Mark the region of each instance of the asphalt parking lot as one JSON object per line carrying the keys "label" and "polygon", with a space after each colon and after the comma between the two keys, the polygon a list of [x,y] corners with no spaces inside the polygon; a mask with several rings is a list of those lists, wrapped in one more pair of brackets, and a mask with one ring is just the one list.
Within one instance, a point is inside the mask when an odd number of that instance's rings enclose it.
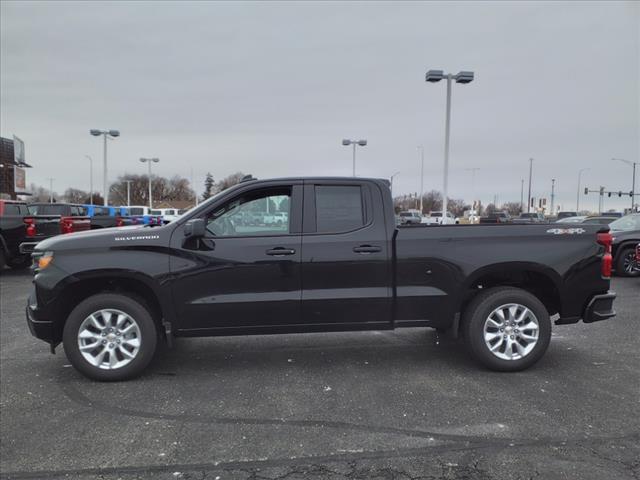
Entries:
{"label": "asphalt parking lot", "polygon": [[513,374],[493,373],[473,365],[460,344],[437,337],[435,331],[422,329],[380,332],[220,338],[179,340],[141,379],[106,385],[86,380],[70,367],[61,347],[53,357],[47,345],[30,336],[22,313],[31,275],[4,270],[1,277],[0,370],[0,474],[2,478],[161,479],[293,479],[301,478],[486,479],[637,479],[640,475],[640,279],[614,279],[612,288],[618,293],[617,318],[606,322],[555,327],[551,345],[544,359],[530,370]]}

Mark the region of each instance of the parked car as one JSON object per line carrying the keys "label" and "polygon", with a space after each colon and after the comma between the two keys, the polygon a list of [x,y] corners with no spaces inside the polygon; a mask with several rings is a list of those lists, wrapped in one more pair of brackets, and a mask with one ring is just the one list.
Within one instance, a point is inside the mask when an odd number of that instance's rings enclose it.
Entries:
{"label": "parked car", "polygon": [[562,211],[558,213],[557,217],[557,221],[572,217],[577,217],[578,215],[579,217],[578,212],[572,211]]}
{"label": "parked car", "polygon": [[524,212],[517,217],[512,219],[512,223],[520,224],[541,223],[548,223],[543,214],[535,212],[529,213]]}
{"label": "parked car", "polygon": [[419,211],[401,211],[399,214],[400,220],[400,224],[402,225],[421,224],[422,217]]}
{"label": "parked car", "polygon": [[614,261],[615,273],[620,276],[626,276],[635,277],[640,275],[640,272],[634,269],[633,265],[635,253],[635,247],[640,240],[640,213],[635,213],[620,218],[610,223],[609,227],[614,238],[613,240],[612,251]]}
{"label": "parked car", "polygon": [[568,217],[564,217],[555,221],[554,223],[569,223],[567,224],[581,223],[588,217],[586,216],[570,216]]}
{"label": "parked car", "polygon": [[[545,225],[507,225],[503,227],[466,225],[420,228],[394,225],[392,197],[387,180],[352,178],[280,179],[240,183],[212,197],[176,221],[158,228],[112,229],[49,239],[39,244],[33,258],[37,265],[26,312],[31,333],[49,343],[53,351],[61,341],[72,365],[88,377],[100,380],[120,380],[140,374],[153,358],[159,341],[172,342],[172,337],[359,330],[386,330],[401,327],[432,327],[456,337],[462,331],[471,357],[486,367],[501,371],[519,371],[541,359],[551,339],[551,317],[557,314],[558,324],[589,323],[613,317],[614,293],[610,292],[611,238],[607,227],[586,224],[578,229]],[[236,231],[234,219],[239,213],[273,200],[278,204],[288,198],[291,212],[284,227],[255,226]]]}
{"label": "parked car", "polygon": [[593,216],[591,217],[587,217],[580,222],[582,224],[591,224],[608,225],[612,222],[616,220],[617,220],[618,217],[606,216]]}
{"label": "parked car", "polygon": [[13,268],[24,268],[30,264],[30,256],[20,252],[19,245],[27,239],[28,233],[33,233],[32,220],[29,216],[29,212],[25,202],[8,200],[0,200],[0,269],[7,265]]}
{"label": "parked car", "polygon": [[125,209],[124,216],[121,207],[107,206],[100,206],[87,204],[82,206],[85,207],[88,216],[90,217],[91,229],[119,227],[128,224],[126,217],[126,211]]}
{"label": "parked car", "polygon": [[90,230],[91,226],[90,217],[87,216],[84,206],[80,205],[64,203],[33,203],[28,205],[28,209],[30,214],[29,221],[31,229],[24,242],[21,243],[20,248],[21,253],[26,254],[31,253],[39,242],[58,235],[83,231]]}
{"label": "parked car", "polygon": [[446,216],[443,217],[442,211],[438,211],[434,212],[429,212],[429,214],[422,218],[421,223],[432,225],[448,225],[459,224],[459,220],[450,212],[446,212]]}
{"label": "parked car", "polygon": [[180,216],[178,209],[172,208],[162,208],[164,209],[160,209],[160,215],[161,215],[163,219],[163,223],[169,223],[173,221],[178,218],[179,214]]}
{"label": "parked car", "polygon": [[480,218],[479,223],[482,224],[502,224],[511,223],[512,218],[508,212],[504,211],[500,212],[493,212],[486,216]]}
{"label": "parked car", "polygon": [[128,206],[126,208],[129,216],[132,218],[131,223],[134,224],[140,224],[156,226],[164,223],[160,210],[153,210],[146,206]]}

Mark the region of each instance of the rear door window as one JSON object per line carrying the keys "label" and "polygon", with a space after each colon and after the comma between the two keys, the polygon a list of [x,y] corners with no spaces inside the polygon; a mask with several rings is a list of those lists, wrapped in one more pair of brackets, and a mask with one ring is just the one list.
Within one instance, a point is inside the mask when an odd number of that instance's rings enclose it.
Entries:
{"label": "rear door window", "polygon": [[328,186],[316,185],[315,190],[316,218],[317,233],[335,233],[353,231],[365,225],[365,220],[362,191],[360,186],[339,185],[337,186]]}

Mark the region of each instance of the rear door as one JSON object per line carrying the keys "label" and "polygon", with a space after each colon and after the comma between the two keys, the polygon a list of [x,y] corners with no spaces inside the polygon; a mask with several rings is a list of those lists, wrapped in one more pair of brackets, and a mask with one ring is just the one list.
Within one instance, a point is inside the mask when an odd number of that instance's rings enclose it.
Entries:
{"label": "rear door", "polygon": [[305,181],[302,250],[302,321],[308,324],[324,324],[330,329],[389,328],[391,324],[391,305],[392,291],[390,242],[386,237],[385,219],[382,204],[382,193],[376,185],[366,182],[334,180],[328,183]]}

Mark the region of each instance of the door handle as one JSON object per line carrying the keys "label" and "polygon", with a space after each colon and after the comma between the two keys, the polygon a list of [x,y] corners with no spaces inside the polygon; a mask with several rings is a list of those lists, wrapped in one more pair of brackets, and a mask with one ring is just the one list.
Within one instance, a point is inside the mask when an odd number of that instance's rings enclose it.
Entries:
{"label": "door handle", "polygon": [[265,252],[267,255],[274,256],[279,256],[292,255],[296,253],[295,249],[289,249],[281,247],[275,247],[277,248],[270,249]]}
{"label": "door handle", "polygon": [[352,248],[355,253],[366,254],[377,253],[382,251],[381,247],[368,245],[362,245],[360,246]]}

